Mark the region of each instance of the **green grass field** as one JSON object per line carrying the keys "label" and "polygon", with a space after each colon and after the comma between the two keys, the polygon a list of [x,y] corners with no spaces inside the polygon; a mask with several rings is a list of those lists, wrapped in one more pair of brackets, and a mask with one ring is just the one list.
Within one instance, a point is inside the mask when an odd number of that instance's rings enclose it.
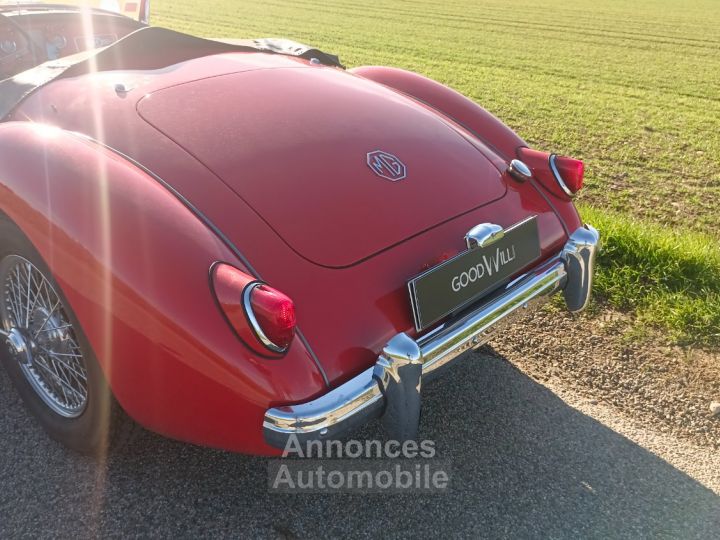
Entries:
{"label": "green grass field", "polygon": [[153,23],[200,35],[230,37],[287,37],[339,54],[346,65],[381,64],[408,68],[438,80],[466,94],[509,124],[533,147],[581,158],[586,162],[586,187],[579,199],[586,211],[607,230],[604,269],[598,280],[598,291],[614,306],[636,310],[642,321],[669,329],[677,341],[712,346],[720,344],[720,252],[716,246],[720,231],[720,0],[574,0],[415,1],[239,1],[155,0]]}

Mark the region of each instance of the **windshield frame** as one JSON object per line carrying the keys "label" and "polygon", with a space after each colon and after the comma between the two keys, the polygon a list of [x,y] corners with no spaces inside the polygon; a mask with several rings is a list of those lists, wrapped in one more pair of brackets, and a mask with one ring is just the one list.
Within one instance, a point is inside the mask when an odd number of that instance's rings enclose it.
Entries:
{"label": "windshield frame", "polygon": [[[73,3],[68,3],[58,2],[53,0],[45,2],[36,0],[31,2],[26,1],[4,0],[0,0],[0,13],[36,11],[57,10],[70,10],[74,11],[87,10],[94,12],[110,14],[127,17],[145,24],[149,23],[150,0],[129,1],[125,0],[116,2],[118,7],[115,9],[108,9],[108,6],[101,6],[105,2],[100,1],[82,0],[77,0]],[[126,4],[137,5],[137,13],[135,17],[128,14],[125,8]],[[92,5],[96,3],[101,5],[98,6]]]}

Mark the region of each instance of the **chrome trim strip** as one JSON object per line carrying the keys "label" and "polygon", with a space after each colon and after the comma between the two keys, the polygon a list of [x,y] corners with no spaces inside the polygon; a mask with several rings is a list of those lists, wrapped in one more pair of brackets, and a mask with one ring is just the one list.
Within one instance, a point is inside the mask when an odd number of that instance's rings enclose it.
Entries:
{"label": "chrome trim strip", "polygon": [[555,154],[551,154],[549,158],[549,164],[552,171],[555,179],[558,184],[565,194],[570,198],[574,198],[575,194],[570,190],[562,178],[556,166],[555,160],[557,156]]}
{"label": "chrome trim strip", "polygon": [[[291,434],[302,440],[313,440],[340,437],[371,419],[382,415],[386,429],[391,428],[390,434],[401,439],[412,435],[417,428],[416,414],[422,379],[432,378],[446,365],[466,351],[486,343],[503,322],[530,307],[535,307],[559,289],[563,289],[569,308],[585,308],[590,297],[595,256],[600,247],[598,232],[589,225],[574,231],[560,254],[513,281],[503,290],[496,293],[479,308],[415,340],[402,333],[397,335],[386,345],[374,366],[322,396],[307,403],[271,408],[266,412],[263,427],[266,443],[278,448],[284,448]],[[422,364],[421,378],[413,367]]]}

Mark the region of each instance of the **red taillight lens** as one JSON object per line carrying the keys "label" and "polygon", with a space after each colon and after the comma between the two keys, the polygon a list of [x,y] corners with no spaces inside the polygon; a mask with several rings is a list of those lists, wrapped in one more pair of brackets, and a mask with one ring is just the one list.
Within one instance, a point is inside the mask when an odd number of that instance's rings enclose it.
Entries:
{"label": "red taillight lens", "polygon": [[281,355],[288,349],[294,337],[296,324],[295,308],[292,300],[282,293],[234,267],[223,263],[218,263],[212,267],[212,285],[219,304],[226,318],[241,340],[256,352],[265,355]]}
{"label": "red taillight lens", "polygon": [[584,163],[579,160],[562,156],[554,156],[550,158],[554,164],[555,169],[561,180],[570,192],[570,194],[574,194],[581,189],[583,185]]}
{"label": "red taillight lens", "polygon": [[276,352],[281,352],[287,349],[294,337],[296,324],[296,317],[294,304],[291,299],[279,291],[264,284],[254,284],[250,290],[244,294],[248,295],[249,305],[246,301],[246,309],[250,318],[255,317],[257,328],[255,328],[258,337],[265,346]]}
{"label": "red taillight lens", "polygon": [[526,164],[531,170],[535,179],[549,191],[560,198],[572,198],[583,186],[584,165],[582,161],[568,157],[560,156],[523,147],[518,150],[518,158]]}

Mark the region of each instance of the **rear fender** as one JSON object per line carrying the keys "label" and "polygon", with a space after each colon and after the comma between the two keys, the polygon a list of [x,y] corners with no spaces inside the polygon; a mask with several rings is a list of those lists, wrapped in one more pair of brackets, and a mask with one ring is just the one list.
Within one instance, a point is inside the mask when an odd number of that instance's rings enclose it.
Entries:
{"label": "rear fender", "polygon": [[270,361],[257,356],[239,341],[222,316],[209,286],[209,269],[215,261],[224,261],[247,271],[231,249],[177,197],[146,172],[115,152],[79,135],[33,123],[15,122],[0,124],[0,209],[21,229],[46,262],[80,324],[120,404],[138,422],[165,435],[200,444],[253,453],[270,452],[262,440],[262,414],[273,404],[303,401],[325,390],[324,380],[300,341],[296,338],[285,358]]}
{"label": "rear fender", "polygon": [[[516,158],[526,159],[527,144],[505,124],[482,107],[456,91],[421,75],[401,69],[377,66],[366,66],[349,70],[354,74],[374,81],[408,95],[433,108],[470,132],[498,154],[507,163]],[[580,226],[580,220],[574,205],[565,198],[555,196],[547,200],[562,220],[568,233]],[[535,173],[551,174],[548,163],[527,163]]]}
{"label": "rear fender", "polygon": [[507,162],[514,158],[517,147],[527,146],[525,142],[496,117],[474,102],[456,91],[421,75],[401,69],[377,66],[365,66],[352,69],[351,73],[387,86],[412,97],[437,110],[472,133],[485,144],[499,154]]}

